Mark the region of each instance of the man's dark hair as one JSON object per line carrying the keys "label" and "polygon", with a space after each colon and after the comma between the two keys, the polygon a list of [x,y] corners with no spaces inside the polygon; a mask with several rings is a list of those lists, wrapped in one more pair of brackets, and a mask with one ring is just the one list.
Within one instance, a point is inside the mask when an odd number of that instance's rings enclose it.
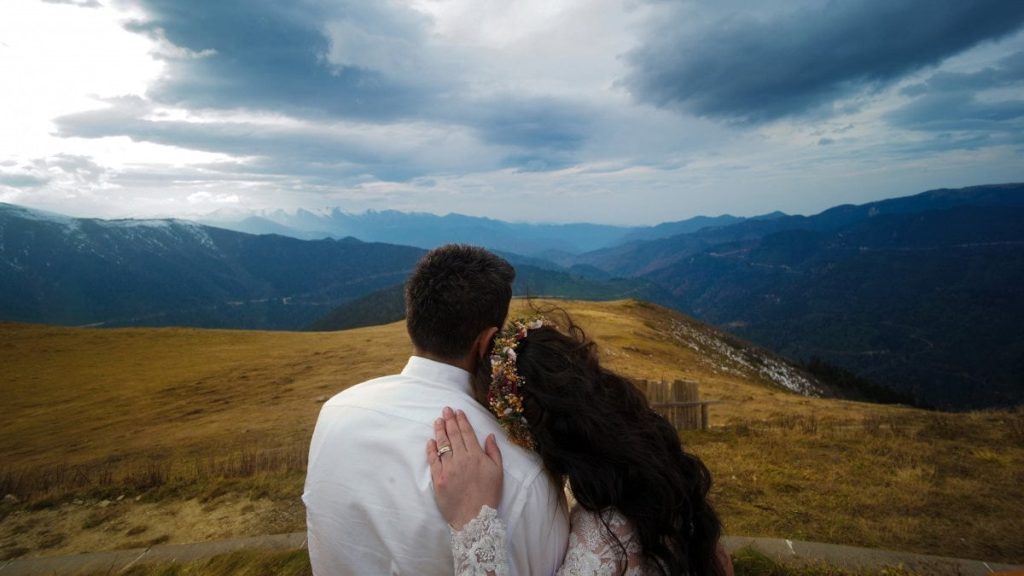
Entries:
{"label": "man's dark hair", "polygon": [[501,328],[507,315],[516,271],[507,261],[482,248],[465,245],[449,244],[430,251],[418,263],[406,285],[406,319],[408,332],[413,343],[420,350],[444,360],[456,360],[465,356],[479,334],[490,327]]}

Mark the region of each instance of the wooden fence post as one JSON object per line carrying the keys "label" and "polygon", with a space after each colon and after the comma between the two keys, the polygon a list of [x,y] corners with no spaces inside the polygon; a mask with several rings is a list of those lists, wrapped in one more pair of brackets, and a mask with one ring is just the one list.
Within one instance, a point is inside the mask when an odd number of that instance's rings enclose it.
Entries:
{"label": "wooden fence post", "polygon": [[698,383],[678,379],[671,382],[659,381],[645,381],[636,383],[638,387],[645,395],[650,405],[660,413],[678,430],[691,429],[707,431],[710,427],[708,405],[718,401],[712,400],[700,400]]}

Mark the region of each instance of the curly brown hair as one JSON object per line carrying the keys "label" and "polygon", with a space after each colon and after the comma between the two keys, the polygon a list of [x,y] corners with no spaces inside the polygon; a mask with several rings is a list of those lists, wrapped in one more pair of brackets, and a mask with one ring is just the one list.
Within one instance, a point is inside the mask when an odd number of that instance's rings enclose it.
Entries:
{"label": "curly brown hair", "polygon": [[[712,479],[709,470],[698,457],[683,450],[677,431],[666,419],[650,408],[646,398],[629,380],[601,366],[594,342],[562,311],[564,332],[550,326],[534,329],[519,343],[516,364],[525,383],[521,389],[525,416],[546,469],[557,478],[567,481],[578,504],[592,513],[614,508],[631,522],[647,563],[668,575],[715,575],[723,573],[716,559],[716,547],[722,531],[720,520],[708,499]],[[476,395],[485,394],[490,377],[484,365],[473,378]],[[615,538],[624,556],[625,547]]]}

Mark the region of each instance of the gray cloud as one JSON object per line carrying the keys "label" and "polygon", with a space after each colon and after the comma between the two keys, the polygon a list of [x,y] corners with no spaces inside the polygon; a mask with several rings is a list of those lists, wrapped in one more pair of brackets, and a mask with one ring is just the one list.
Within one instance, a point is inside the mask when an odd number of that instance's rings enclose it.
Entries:
{"label": "gray cloud", "polygon": [[938,92],[971,92],[1009,86],[1024,82],[1024,50],[1002,58],[995,66],[990,66],[974,72],[949,72],[943,71],[932,74],[926,81],[905,87],[900,93],[909,96],[916,96]]}
{"label": "gray cloud", "polygon": [[[403,122],[426,122],[472,132],[484,144],[506,150],[499,166],[532,170],[562,167],[576,161],[574,153],[588,138],[590,109],[563,98],[518,95],[512,92],[470,97],[455,51],[432,44],[428,17],[398,3],[380,2],[305,0],[293,4],[268,0],[137,0],[147,18],[129,25],[130,30],[154,37],[169,47],[163,55],[168,65],[167,74],[146,96],[156,103],[191,109],[268,110],[315,122],[350,120],[385,126]],[[297,157],[300,150],[315,158],[341,158],[359,164],[381,179],[413,177],[420,172],[405,158],[391,164],[353,142],[321,141],[313,134],[308,141],[262,130],[252,140],[226,126],[207,127],[216,133],[203,134],[199,127],[140,121],[134,111],[124,118],[125,102],[113,110],[75,115],[61,119],[62,135],[100,136],[126,135],[136,139],[230,154],[248,153],[267,157]],[[494,169],[487,154],[476,168]]]}
{"label": "gray cloud", "polygon": [[109,171],[95,163],[92,159],[84,156],[68,154],[57,154],[48,157],[0,162],[3,169],[0,173],[0,195],[5,201],[28,202],[38,207],[65,213],[69,206],[81,206],[97,187],[102,188],[108,181]]}
{"label": "gray cloud", "polygon": [[980,101],[974,95],[962,93],[932,94],[920,97],[898,110],[887,115],[887,119],[894,125],[915,130],[934,131],[971,131],[992,133],[1007,132],[1018,133],[1023,127],[1019,121],[1024,118],[1024,100],[1015,100],[991,102]]}
{"label": "gray cloud", "polygon": [[5,186],[15,188],[32,188],[41,186],[48,183],[50,179],[31,174],[21,173],[0,173],[0,186]]}
{"label": "gray cloud", "polygon": [[479,104],[479,109],[470,113],[468,120],[475,125],[488,142],[536,149],[541,148],[574,149],[579,147],[585,139],[590,116],[577,105],[551,98],[521,98],[505,97],[485,101]]}
{"label": "gray cloud", "polygon": [[51,156],[47,158],[35,160],[33,164],[37,169],[44,170],[56,170],[61,173],[75,175],[83,179],[94,181],[98,181],[106,173],[106,169],[98,164],[90,157],[79,155],[62,153]]}
{"label": "gray cloud", "polygon": [[[161,102],[190,107],[275,109],[363,119],[387,119],[413,116],[439,98],[443,90],[431,79],[406,71],[372,67],[382,60],[368,62],[334,53],[328,22],[349,23],[343,30],[366,31],[365,38],[390,39],[392,45],[405,46],[411,59],[425,40],[423,19],[410,9],[377,2],[280,2],[269,0],[139,0],[148,19],[128,25],[130,30],[164,37],[175,46],[203,58],[170,58],[168,76],[151,90],[151,96]],[[353,47],[352,53],[359,57],[365,45]]]}
{"label": "gray cloud", "polygon": [[586,116],[557,102],[529,98],[470,101],[461,115],[444,124],[350,124],[343,122],[289,122],[285,124],[208,120],[202,122],[162,119],[152,103],[138,97],[110,99],[107,108],[70,114],[54,119],[60,137],[99,138],[124,135],[134,140],[232,156],[243,160],[207,164],[210,170],[239,175],[294,175],[319,184],[346,182],[367,176],[386,181],[405,181],[432,173],[513,168],[526,171],[545,171],[564,167],[575,162],[574,152],[585,139]]}
{"label": "gray cloud", "polygon": [[[885,118],[891,125],[917,131],[974,133],[974,136],[959,136],[973,146],[980,142],[990,145],[1024,142],[1024,99],[987,96],[986,91],[1024,85],[1024,52],[1017,52],[1002,59],[994,65],[974,72],[937,72],[922,82],[906,87],[901,93],[912,98],[909,103],[887,114]],[[957,140],[947,136],[941,144]]]}
{"label": "gray cloud", "polygon": [[590,132],[592,112],[582,105],[550,98],[506,96],[473,103],[455,121],[466,122],[473,127],[483,141],[505,147],[511,147],[516,150],[505,157],[502,165],[527,171],[544,171],[562,168],[576,163],[575,153],[585,142]]}
{"label": "gray cloud", "polygon": [[97,164],[90,158],[84,156],[69,154],[56,154],[45,158],[38,158],[25,162],[6,161],[0,164],[9,170],[0,171],[0,186],[15,188],[36,188],[53,184],[89,184],[100,182],[108,171]]}
{"label": "gray cloud", "polygon": [[140,98],[130,97],[109,100],[110,107],[62,116],[55,120],[59,135],[66,137],[97,138],[122,135],[137,140],[209,152],[218,152],[244,156],[251,155],[264,156],[289,151],[296,157],[304,156],[314,159],[346,157],[355,162],[367,162],[373,157],[365,148],[348,145],[342,138],[332,138],[310,131],[259,125],[243,122],[193,122],[151,119],[147,117],[152,111],[150,104]]}
{"label": "gray cloud", "polygon": [[111,107],[63,116],[55,120],[59,135],[65,137],[99,138],[113,136],[126,136],[136,140],[240,157],[254,157],[248,162],[221,164],[221,168],[249,172],[299,174],[330,176],[337,178],[367,174],[385,180],[404,180],[421,174],[423,169],[399,149],[376,147],[351,131],[347,133],[309,125],[293,125],[281,126],[243,122],[194,122],[152,119],[148,116],[152,111],[150,104],[139,98],[123,98],[110,101]]}
{"label": "gray cloud", "polygon": [[639,101],[704,116],[742,123],[757,123],[800,114],[834,104],[848,97],[888,85],[909,73],[940,62],[983,41],[1000,38],[1020,28],[1024,20],[1024,3],[1014,0],[980,0],[969,2],[954,0],[867,0],[835,2],[818,2],[791,11],[759,16],[731,13],[704,25],[690,26],[691,11],[661,7],[661,19],[648,32],[641,45],[626,56],[631,68],[623,83]]}

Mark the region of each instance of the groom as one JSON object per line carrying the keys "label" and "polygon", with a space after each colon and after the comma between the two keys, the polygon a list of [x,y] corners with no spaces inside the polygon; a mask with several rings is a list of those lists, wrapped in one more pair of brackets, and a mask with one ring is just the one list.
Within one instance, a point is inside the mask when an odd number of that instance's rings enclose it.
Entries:
{"label": "groom", "polygon": [[401,373],[364,382],[333,397],[322,407],[312,439],[303,500],[307,510],[308,546],[314,575],[452,575],[453,568],[448,527],[437,508],[431,488],[431,475],[422,446],[433,434],[433,423],[445,406],[464,410],[481,439],[494,432],[504,459],[503,496],[498,510],[506,523],[512,574],[551,575],[562,564],[569,526],[561,489],[550,480],[536,454],[509,442],[496,419],[471,396],[471,375],[487,357],[489,344],[506,319],[515,271],[505,260],[481,248],[450,244],[427,253],[417,266],[406,284],[406,322],[414,353]]}

